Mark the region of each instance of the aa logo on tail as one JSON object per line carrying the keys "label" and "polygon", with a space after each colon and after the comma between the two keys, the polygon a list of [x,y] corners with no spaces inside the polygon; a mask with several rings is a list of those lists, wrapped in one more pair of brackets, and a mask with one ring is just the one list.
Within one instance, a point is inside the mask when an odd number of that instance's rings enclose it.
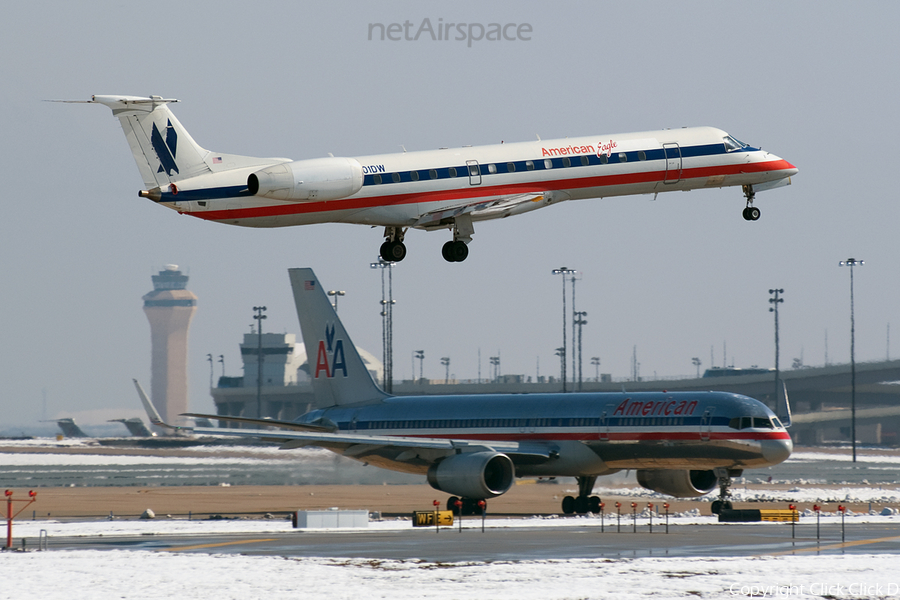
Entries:
{"label": "aa logo on tail", "polygon": [[333,378],[341,370],[343,378],[348,376],[343,346],[343,340],[339,339],[335,340],[335,327],[333,323],[325,326],[325,340],[320,340],[318,345],[314,378],[318,379],[323,371],[326,378]]}
{"label": "aa logo on tail", "polygon": [[152,126],[151,139],[152,145],[161,163],[157,172],[164,172],[169,176],[180,173],[175,161],[177,145],[177,133],[169,120],[166,129],[166,136],[164,141],[155,121]]}

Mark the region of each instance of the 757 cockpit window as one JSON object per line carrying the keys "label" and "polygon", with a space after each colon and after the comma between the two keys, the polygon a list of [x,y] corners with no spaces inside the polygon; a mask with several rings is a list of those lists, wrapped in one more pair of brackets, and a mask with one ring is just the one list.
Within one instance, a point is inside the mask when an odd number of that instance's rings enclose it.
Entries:
{"label": "757 cockpit window", "polygon": [[754,428],[759,428],[772,429],[776,427],[768,417],[736,417],[729,420],[729,427],[739,430]]}
{"label": "757 cockpit window", "polygon": [[726,151],[730,152],[742,149],[748,147],[748,145],[738,140],[732,136],[728,136],[723,139]]}

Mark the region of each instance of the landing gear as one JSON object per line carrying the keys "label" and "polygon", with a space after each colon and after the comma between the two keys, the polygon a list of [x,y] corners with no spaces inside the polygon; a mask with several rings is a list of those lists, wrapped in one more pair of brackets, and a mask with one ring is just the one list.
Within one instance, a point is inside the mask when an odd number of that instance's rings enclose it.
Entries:
{"label": "landing gear", "polygon": [[407,250],[403,242],[405,231],[403,228],[395,227],[385,227],[385,241],[380,248],[380,255],[383,260],[387,262],[399,262],[403,260],[407,254]]}
{"label": "landing gear", "polygon": [[730,499],[731,493],[729,489],[733,482],[732,477],[738,477],[742,475],[742,470],[730,470],[722,468],[715,468],[714,472],[718,479],[719,491],[719,498],[711,503],[711,512],[714,514],[719,514],[724,510],[733,510],[733,505]]}
{"label": "landing gear", "polygon": [[748,221],[757,221],[760,217],[760,210],[756,207],[753,204],[755,197],[755,193],[751,185],[743,185],[742,187],[747,203],[745,208],[742,213],[743,218]]}
{"label": "landing gear", "polygon": [[468,257],[468,249],[467,244],[471,241],[471,237],[474,233],[471,215],[467,214],[463,214],[454,218],[452,223],[453,235],[453,240],[444,244],[442,248],[442,256],[448,262],[462,262]]}
{"label": "landing gear", "polygon": [[598,514],[600,510],[601,499],[597,496],[588,496],[592,490],[597,478],[596,476],[584,476],[576,478],[579,486],[579,494],[577,497],[567,496],[562,499],[562,512],[565,514],[584,514],[591,513]]}
{"label": "landing gear", "polygon": [[448,262],[462,262],[468,257],[468,248],[465,242],[458,240],[446,242],[442,248],[442,257]]}
{"label": "landing gear", "polygon": [[[462,498],[451,496],[447,501],[447,509],[453,512],[454,516],[480,516],[482,513],[482,509],[479,505],[480,499]],[[459,507],[455,506],[459,500],[463,504]]]}

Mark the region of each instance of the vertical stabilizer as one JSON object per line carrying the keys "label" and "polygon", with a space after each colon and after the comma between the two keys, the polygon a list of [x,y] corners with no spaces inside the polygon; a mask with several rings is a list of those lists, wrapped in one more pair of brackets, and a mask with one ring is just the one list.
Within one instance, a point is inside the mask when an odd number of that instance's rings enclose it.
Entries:
{"label": "vertical stabilizer", "polygon": [[321,407],[365,403],[380,400],[389,396],[376,385],[323,290],[312,269],[308,268],[288,269],[303,339],[307,355],[310,374],[317,403]]}
{"label": "vertical stabilizer", "polygon": [[210,166],[204,161],[210,153],[195,142],[168,107],[168,103],[178,101],[157,96],[146,97],[95,95],[90,102],[108,106],[119,120],[144,182],[147,188],[164,188],[176,182],[210,172]]}

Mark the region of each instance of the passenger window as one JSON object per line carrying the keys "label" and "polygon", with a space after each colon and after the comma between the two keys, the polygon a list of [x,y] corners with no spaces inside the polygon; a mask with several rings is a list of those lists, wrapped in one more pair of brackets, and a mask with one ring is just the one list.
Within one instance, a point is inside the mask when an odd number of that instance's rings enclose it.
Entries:
{"label": "passenger window", "polygon": [[437,179],[438,177],[437,171],[434,169],[430,169],[429,172],[429,177],[432,179]]}
{"label": "passenger window", "polygon": [[516,171],[516,168],[515,163],[509,162],[511,163],[507,163],[507,168],[508,172],[512,173]]}
{"label": "passenger window", "polygon": [[638,153],[638,157],[640,161],[645,161],[646,159],[646,153],[643,151],[639,151]]}
{"label": "passenger window", "polygon": [[606,164],[608,163],[608,159],[607,155],[603,154],[599,157],[601,165],[602,164]]}
{"label": "passenger window", "polygon": [[619,152],[618,157],[620,163],[624,163],[628,161],[627,154],[625,153],[620,153]]}
{"label": "passenger window", "polygon": [[489,164],[488,167],[488,172],[491,174],[495,174],[497,171],[496,165],[494,164]]}
{"label": "passenger window", "polygon": [[394,183],[399,183],[401,179],[399,173],[393,173],[392,176],[391,176]]}
{"label": "passenger window", "polygon": [[457,177],[457,170],[455,167],[451,167],[448,169],[449,175],[452,178]]}
{"label": "passenger window", "polygon": [[410,173],[410,177],[411,181],[418,181],[419,179],[419,175],[417,171],[411,171]]}
{"label": "passenger window", "polygon": [[581,158],[581,162],[582,166],[588,166],[589,164],[589,160],[587,156],[582,156]]}
{"label": "passenger window", "polygon": [[563,167],[567,167],[566,168],[571,166],[571,160],[567,157],[565,157],[562,159]]}
{"label": "passenger window", "polygon": [[469,175],[474,177],[480,175],[479,167],[476,165],[469,165]]}
{"label": "passenger window", "polygon": [[373,180],[375,184],[381,184],[382,182],[382,178],[380,174],[376,174],[373,176]]}
{"label": "passenger window", "polygon": [[530,161],[526,161],[526,169],[530,171],[535,169],[533,161],[529,160]]}

